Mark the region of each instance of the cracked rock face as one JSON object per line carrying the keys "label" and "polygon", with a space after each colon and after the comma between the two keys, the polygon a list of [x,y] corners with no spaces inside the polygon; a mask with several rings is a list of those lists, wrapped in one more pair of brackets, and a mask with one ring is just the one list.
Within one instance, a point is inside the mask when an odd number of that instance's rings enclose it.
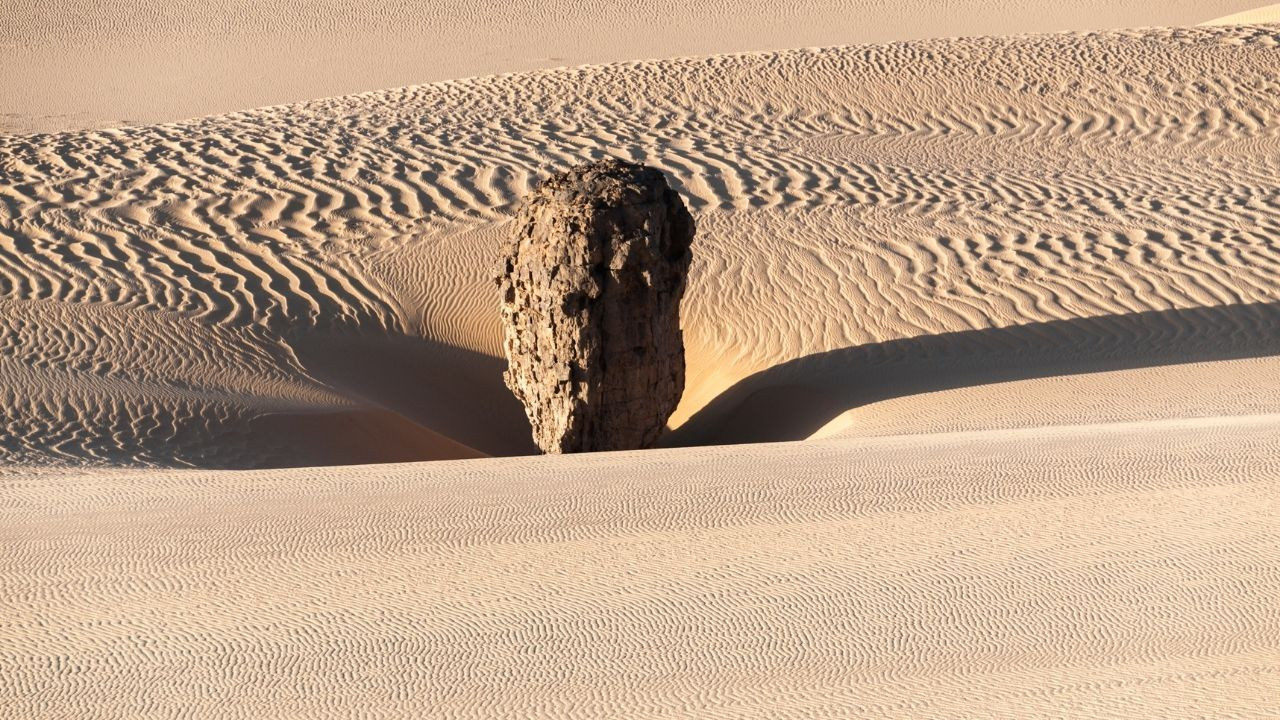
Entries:
{"label": "cracked rock face", "polygon": [[685,365],[678,309],[685,289],[695,224],[680,198],[657,169],[612,160],[583,164],[540,184],[526,200],[517,214],[498,274],[505,353],[508,361],[505,382],[526,408],[536,442],[547,454],[647,448],[655,444],[684,390]]}

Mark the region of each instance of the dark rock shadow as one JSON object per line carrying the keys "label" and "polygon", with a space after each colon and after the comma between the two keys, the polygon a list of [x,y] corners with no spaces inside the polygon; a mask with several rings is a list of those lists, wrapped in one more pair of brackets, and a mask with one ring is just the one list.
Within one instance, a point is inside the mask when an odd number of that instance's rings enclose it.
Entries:
{"label": "dark rock shadow", "polygon": [[808,437],[846,410],[895,397],[1009,381],[1210,361],[1280,355],[1280,302],[1227,305],[1113,315],[1037,323],[1005,328],[965,331],[876,343],[819,353],[786,362],[742,379],[663,438],[662,447],[800,440]]}

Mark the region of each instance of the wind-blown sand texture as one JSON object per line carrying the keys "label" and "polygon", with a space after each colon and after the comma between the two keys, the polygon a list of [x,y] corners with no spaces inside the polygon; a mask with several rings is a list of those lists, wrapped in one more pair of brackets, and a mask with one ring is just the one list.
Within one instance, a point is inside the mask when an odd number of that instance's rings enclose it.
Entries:
{"label": "wind-blown sand texture", "polygon": [[1278,416],[1151,423],[592,455],[573,460],[512,459],[245,473],[114,473],[8,481],[1,516],[6,534],[3,692],[13,717],[559,717],[1274,718],[1280,707],[1276,636],[1280,613],[1276,539]]}
{"label": "wind-blown sand texture", "polygon": [[[1274,717],[1280,714],[1280,491],[1280,27],[1228,26],[921,41],[624,63],[441,82],[162,125],[0,138],[0,374],[6,432],[0,452],[0,704],[17,717],[603,717]],[[527,420],[502,384],[492,266],[516,200],[545,174],[605,153],[663,167],[696,216],[699,235],[684,308],[690,379],[663,450],[554,458],[446,459],[530,453]],[[430,459],[444,462],[346,468],[333,463]]]}
{"label": "wind-blown sand texture", "polygon": [[531,69],[662,57],[971,35],[989,35],[1161,25],[1193,25],[1255,7],[1259,0],[1072,0],[1065,2],[1014,0],[812,0],[790,3],[773,0],[467,0],[4,0],[0,16],[0,131],[50,131],[161,122],[373,89]]}

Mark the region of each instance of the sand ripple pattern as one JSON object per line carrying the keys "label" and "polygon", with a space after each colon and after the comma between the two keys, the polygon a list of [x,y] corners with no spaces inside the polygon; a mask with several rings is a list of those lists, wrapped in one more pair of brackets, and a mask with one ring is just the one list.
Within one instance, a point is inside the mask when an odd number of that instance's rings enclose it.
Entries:
{"label": "sand ripple pattern", "polygon": [[[479,78],[361,94],[159,126],[45,135],[0,135],[0,295],[11,314],[5,366],[48,376],[16,384],[3,447],[17,458],[76,457],[77,441],[53,430],[75,415],[56,400],[80,392],[148,353],[188,359],[165,365],[162,381],[222,397],[248,418],[267,411],[281,394],[329,393],[310,408],[377,407],[396,413],[459,440],[449,408],[427,408],[353,378],[317,375],[306,358],[289,360],[297,343],[337,336],[434,343],[491,358],[498,353],[489,268],[512,206],[540,177],[603,153],[662,166],[689,200],[702,228],[686,318],[692,382],[677,420],[688,419],[739,380],[782,363],[841,349],[942,334],[1043,324],[1048,348],[1080,342],[1053,322],[1198,308],[1265,305],[1280,300],[1280,82],[1275,73],[1280,33],[1264,25],[914,42],[617,64]],[[119,390],[118,451],[78,453],[87,462],[165,461],[165,445],[128,434],[133,391]],[[41,331],[26,308],[72,315],[119,311],[136,320],[119,328],[121,350],[102,351],[107,328],[75,321],[60,332]],[[1176,340],[1194,350],[1209,346],[1213,331],[1190,314]],[[234,339],[236,349],[203,359],[191,351],[209,334]],[[217,379],[227,354],[263,359],[236,379]],[[442,366],[423,350],[424,382],[451,382]],[[469,431],[462,444],[497,453],[509,445]],[[498,405],[504,392],[494,373],[477,392]],[[213,437],[241,421],[200,423],[193,430]],[[1127,338],[1100,338],[1123,351]],[[173,465],[195,462],[170,451]]]}
{"label": "sand ripple pattern", "polygon": [[1280,415],[1228,419],[627,453],[248,473],[128,472],[0,478],[0,697],[11,717],[597,717],[1269,718],[1277,711],[1280,550],[1274,519],[1280,504]]}

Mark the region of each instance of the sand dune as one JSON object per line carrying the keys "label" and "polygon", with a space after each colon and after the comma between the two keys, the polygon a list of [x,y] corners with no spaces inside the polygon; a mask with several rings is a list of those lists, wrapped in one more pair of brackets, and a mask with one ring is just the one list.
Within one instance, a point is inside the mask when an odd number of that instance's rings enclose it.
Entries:
{"label": "sand dune", "polygon": [[1280,626],[1280,539],[1275,532],[1280,416],[1267,416],[596,455],[244,473],[106,473],[1,479],[0,634],[0,693],[14,717],[554,717],[1269,718],[1280,708],[1276,627]]}
{"label": "sand dune", "polygon": [[[802,438],[847,411],[894,395],[1101,370],[1132,370],[1173,362],[1264,358],[1276,355],[1278,247],[1276,31],[1253,26],[921,42],[610,65],[448,82],[146,128],[1,138],[0,262],[11,350],[3,356],[10,430],[3,447],[10,463],[248,467],[326,464],[328,429],[309,442],[301,419],[280,444],[254,429],[268,415],[273,429],[304,415],[356,412],[421,426],[439,441],[409,443],[442,457],[530,452],[524,415],[502,385],[490,268],[512,204],[547,172],[605,152],[663,166],[698,215],[699,243],[686,309],[691,383],[673,421],[673,444]],[[1179,410],[1175,395],[1163,417],[1234,413],[1237,406],[1202,395]],[[777,402],[799,405],[806,422],[769,421]],[[402,443],[351,460],[410,459]],[[1259,361],[1258,387],[1273,388],[1273,365]]]}
{"label": "sand dune", "polygon": [[160,122],[380,88],[530,69],[663,57],[958,36],[1082,30],[1153,25],[1193,25],[1257,6],[1257,0],[1166,0],[1156,3],[1097,0],[1045,3],[1022,0],[807,0],[798,4],[770,0],[633,0],[629,2],[558,0],[224,0],[6,0],[0,22],[0,131],[49,131]]}
{"label": "sand dune", "polygon": [[[1280,27],[1228,25],[914,41],[637,61],[443,81],[158,125],[0,136],[0,599],[0,707],[12,717],[585,717],[1270,718],[1280,715],[1280,537],[1273,526],[1280,503]],[[699,231],[685,308],[689,385],[661,450],[533,458],[526,419],[502,384],[492,266],[514,203],[546,174],[603,153],[663,167],[696,215]],[[334,74],[352,19],[325,5],[188,6],[133,3],[70,24],[68,9],[23,4],[0,29],[0,64],[27,72],[11,126],[101,126],[104,118],[162,119],[391,78],[374,61]],[[652,40],[656,13],[618,24],[625,42],[581,30],[622,10],[599,2],[573,16],[473,5],[474,16],[421,16],[409,5],[370,6],[372,36],[403,26],[410,45],[461,25],[494,33],[527,27],[508,48],[465,35],[405,55],[413,79],[569,62],[769,47],[757,28],[708,1],[685,9],[718,31]],[[1231,3],[1066,3],[1035,21],[1025,4],[974,1],[968,26],[914,22],[901,37],[1125,23],[1199,23],[1248,7]],[[118,62],[79,76],[93,49],[64,67],[81,82],[124,71],[139,85],[75,99],[84,116],[34,119],[76,91],[10,59],[45,41],[72,47],[108,34],[140,54],[99,47]],[[863,15],[823,15],[850,5],[815,3],[787,14],[789,47],[895,32],[917,6],[859,2]],[[156,93],[135,66],[168,51],[160,37],[188,37],[203,71],[228,75],[206,95]],[[249,45],[266,32],[336,38],[335,54],[315,60],[304,38],[220,63],[205,63],[214,21]],[[522,41],[547,53],[546,28],[581,39],[563,58],[524,58]],[[270,78],[254,87],[238,63],[254,63]]]}

